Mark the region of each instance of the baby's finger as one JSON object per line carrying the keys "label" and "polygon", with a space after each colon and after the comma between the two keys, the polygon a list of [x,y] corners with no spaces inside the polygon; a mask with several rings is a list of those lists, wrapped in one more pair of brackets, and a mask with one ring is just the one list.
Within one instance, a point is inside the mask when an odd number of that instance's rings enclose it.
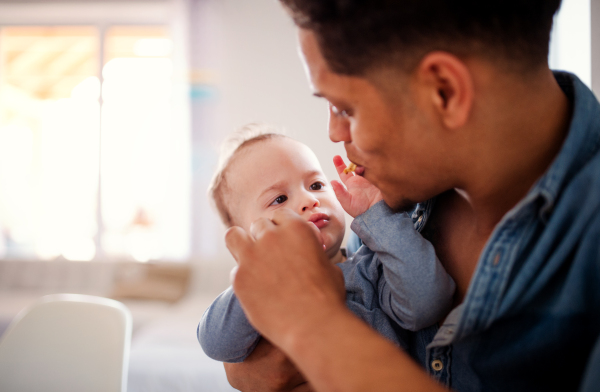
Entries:
{"label": "baby's finger", "polygon": [[331,184],[335,194],[338,200],[347,213],[351,203],[352,197],[350,193],[347,189],[341,182],[332,179]]}
{"label": "baby's finger", "polygon": [[338,155],[337,155],[333,157],[333,162],[336,168],[336,170],[340,176],[341,177],[342,175],[346,176],[345,172],[344,174],[344,168],[345,170],[346,166],[342,157]]}

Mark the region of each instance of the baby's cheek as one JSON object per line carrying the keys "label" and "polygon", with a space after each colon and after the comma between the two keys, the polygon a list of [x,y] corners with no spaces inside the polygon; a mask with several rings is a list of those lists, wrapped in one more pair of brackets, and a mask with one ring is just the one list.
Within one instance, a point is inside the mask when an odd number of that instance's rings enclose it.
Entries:
{"label": "baby's cheek", "polygon": [[341,242],[343,239],[345,232],[345,223],[342,215],[342,219],[336,219],[335,223],[336,224],[332,226],[332,234],[333,238],[332,238],[334,242]]}

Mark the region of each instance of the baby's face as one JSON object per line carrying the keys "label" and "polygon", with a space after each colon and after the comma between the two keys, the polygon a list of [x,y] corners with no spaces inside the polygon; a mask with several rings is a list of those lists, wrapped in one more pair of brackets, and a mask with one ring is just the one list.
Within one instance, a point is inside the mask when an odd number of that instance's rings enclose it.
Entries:
{"label": "baby's face", "polygon": [[324,174],[315,155],[307,146],[288,138],[277,137],[258,142],[241,150],[233,160],[227,172],[227,181],[231,194],[228,203],[235,224],[248,231],[252,223],[259,218],[271,219],[275,211],[280,208],[289,208],[320,230],[328,257],[333,258],[339,251],[345,231],[344,212]]}

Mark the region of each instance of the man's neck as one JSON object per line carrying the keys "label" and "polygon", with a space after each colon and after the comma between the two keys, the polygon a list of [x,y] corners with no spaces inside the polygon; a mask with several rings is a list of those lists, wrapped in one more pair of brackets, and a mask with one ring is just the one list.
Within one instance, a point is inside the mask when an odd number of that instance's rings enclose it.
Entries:
{"label": "man's neck", "polygon": [[485,78],[478,82],[487,84],[482,95],[483,106],[478,113],[474,113],[476,124],[474,137],[479,137],[467,168],[467,179],[463,185],[457,188],[457,192],[472,206],[474,222],[477,231],[482,235],[488,235],[507,212],[519,202],[548,168],[558,153],[568,132],[571,115],[571,105],[549,69],[531,76],[531,81],[509,76],[505,79]]}
{"label": "man's neck", "polygon": [[462,132],[456,133],[446,152],[458,165],[453,168],[457,174],[454,188],[440,195],[426,228],[425,234],[435,247],[437,256],[457,285],[455,296],[456,303],[463,302],[481,253],[492,232],[503,216],[521,200],[549,167],[561,148],[567,133],[571,115],[571,106],[549,69],[543,70],[528,78],[495,73],[493,68],[483,63],[471,63],[476,95],[469,123]]}
{"label": "man's neck", "polygon": [[346,259],[340,248],[335,255],[336,256],[331,257],[330,260],[333,264],[341,263],[347,260]]}

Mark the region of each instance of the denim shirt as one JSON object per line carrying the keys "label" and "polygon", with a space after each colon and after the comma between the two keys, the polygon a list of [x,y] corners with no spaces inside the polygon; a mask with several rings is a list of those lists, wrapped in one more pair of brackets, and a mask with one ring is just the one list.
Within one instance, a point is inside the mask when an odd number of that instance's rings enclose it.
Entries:
{"label": "denim shirt", "polygon": [[[407,335],[405,345],[410,355],[425,368],[430,375],[450,388],[460,391],[600,391],[600,106],[593,94],[575,75],[555,71],[555,78],[573,105],[573,113],[568,134],[560,151],[549,168],[521,201],[504,216],[491,235],[481,255],[463,303],[451,312],[441,327],[433,326]],[[419,205],[425,225],[432,204]]]}

